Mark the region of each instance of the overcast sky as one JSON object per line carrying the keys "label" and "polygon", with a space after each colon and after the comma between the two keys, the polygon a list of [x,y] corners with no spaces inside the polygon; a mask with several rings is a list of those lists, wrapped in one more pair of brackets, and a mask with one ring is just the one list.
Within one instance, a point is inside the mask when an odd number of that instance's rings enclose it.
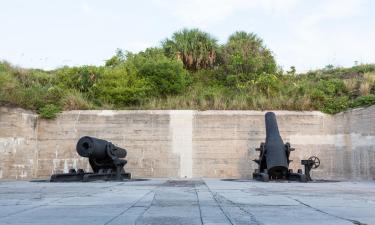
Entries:
{"label": "overcast sky", "polygon": [[18,66],[51,69],[65,65],[82,65],[87,64],[102,65],[106,59],[112,56],[117,48],[136,52],[152,46],[159,46],[161,41],[177,30],[184,28],[199,28],[212,34],[221,43],[225,43],[229,35],[238,30],[253,32],[259,35],[273,52],[279,65],[286,69],[293,65],[301,72],[331,64],[338,66],[352,66],[356,60],[360,63],[375,63],[375,1],[367,0],[316,0],[312,1],[292,0],[149,0],[126,1],[122,0],[0,0],[0,58]]}

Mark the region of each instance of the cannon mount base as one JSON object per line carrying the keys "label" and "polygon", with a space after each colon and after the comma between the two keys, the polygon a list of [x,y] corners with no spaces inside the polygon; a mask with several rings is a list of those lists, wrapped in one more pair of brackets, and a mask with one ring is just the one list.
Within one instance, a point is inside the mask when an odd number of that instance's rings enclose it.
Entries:
{"label": "cannon mount base", "polygon": [[100,181],[120,181],[127,180],[131,179],[131,173],[122,172],[119,177],[115,170],[113,171],[109,170],[105,171],[103,170],[96,173],[89,172],[85,172],[81,169],[80,168],[77,172],[73,169],[72,169],[67,173],[53,174],[51,177],[50,182],[79,182]]}
{"label": "cannon mount base", "polygon": [[292,181],[307,182],[308,180],[307,176],[304,174],[299,169],[298,173],[294,173],[291,171],[290,170],[284,178],[285,179],[272,179],[268,173],[266,172],[268,171],[258,172],[258,170],[255,170],[253,174],[253,179],[260,181],[267,182],[271,180],[285,180]]}

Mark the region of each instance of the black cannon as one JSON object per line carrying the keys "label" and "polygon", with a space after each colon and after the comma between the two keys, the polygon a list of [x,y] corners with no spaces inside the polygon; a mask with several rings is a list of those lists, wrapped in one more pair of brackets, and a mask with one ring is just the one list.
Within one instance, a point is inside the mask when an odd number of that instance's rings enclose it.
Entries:
{"label": "black cannon", "polygon": [[[283,179],[305,182],[311,179],[309,172],[306,174],[304,174],[300,168],[297,173],[293,173],[293,169],[289,169],[289,165],[291,161],[289,158],[291,151],[294,151],[295,149],[291,147],[290,143],[284,143],[280,135],[275,114],[273,112],[269,112],[265,114],[266,134],[266,139],[265,143],[261,143],[259,148],[255,150],[260,152],[258,159],[252,160],[258,164],[258,169],[255,170],[253,174],[253,178],[258,180],[265,181]],[[311,165],[311,161],[307,160],[302,160],[301,164],[302,163],[309,165]],[[307,172],[306,167],[305,165],[305,173]]]}
{"label": "black cannon", "polygon": [[69,173],[55,174],[52,175],[50,181],[53,182],[64,181],[62,182],[73,181],[84,181],[84,182],[96,180],[115,180],[120,181],[124,179],[131,179],[131,174],[125,172],[124,167],[127,162],[128,161],[124,159],[128,152],[124,149],[116,146],[110,142],[92,137],[85,136],[80,138],[76,146],[77,153],[81,156],[89,159],[89,162],[93,172],[86,172],[82,169],[75,170],[70,168]]}

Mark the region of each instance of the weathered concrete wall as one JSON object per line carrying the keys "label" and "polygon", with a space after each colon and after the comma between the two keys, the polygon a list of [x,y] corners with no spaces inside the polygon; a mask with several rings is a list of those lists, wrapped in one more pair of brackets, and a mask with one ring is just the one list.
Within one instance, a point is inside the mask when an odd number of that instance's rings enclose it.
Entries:
{"label": "weathered concrete wall", "polygon": [[23,179],[28,179],[37,176],[37,164],[38,160],[37,156],[38,150],[37,140],[38,120],[35,114],[21,110],[17,110],[5,108],[0,108],[0,178]]}
{"label": "weathered concrete wall", "polygon": [[[13,109],[2,107],[0,111],[0,179],[19,179],[48,178],[52,172],[67,171],[71,168],[79,168],[90,169],[87,160],[78,156],[75,150],[75,145],[80,136],[89,135],[109,140],[115,144],[128,149],[128,164],[125,168],[136,177],[158,177],[187,178],[209,177],[220,178],[249,178],[256,165],[251,160],[256,158],[258,154],[254,150],[265,137],[264,112],[252,111],[161,111],[155,110],[133,111],[70,111],[62,113],[56,120],[46,120],[38,118],[34,113],[19,109]],[[316,154],[321,160],[321,166],[312,173],[315,178],[338,179],[375,179],[375,106],[364,109],[357,109],[332,116],[317,112],[302,112],[276,111],[280,132],[285,142],[289,141],[296,149],[290,157],[295,161],[290,165],[294,169],[301,168],[300,160]]]}

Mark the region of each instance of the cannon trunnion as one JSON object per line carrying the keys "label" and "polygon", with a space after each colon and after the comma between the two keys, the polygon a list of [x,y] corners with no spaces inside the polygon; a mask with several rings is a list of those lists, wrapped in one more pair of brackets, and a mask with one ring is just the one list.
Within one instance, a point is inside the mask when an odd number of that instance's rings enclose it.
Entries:
{"label": "cannon trunnion", "polygon": [[83,182],[98,180],[115,180],[120,181],[124,179],[131,179],[131,174],[125,172],[124,167],[128,161],[124,159],[127,154],[126,150],[115,145],[108,141],[88,136],[83,136],[85,137],[80,138],[76,146],[77,153],[81,156],[89,159],[89,162],[93,172],[86,172],[82,169],[75,170],[70,168],[69,173],[55,174],[52,175],[50,181],[54,182],[83,181]]}
{"label": "cannon trunnion", "polygon": [[316,168],[320,165],[317,165],[316,161],[319,160],[317,157],[311,157],[307,160],[302,160],[300,164],[305,165],[305,175],[300,168],[297,173],[293,173],[292,169],[289,169],[289,165],[291,161],[289,158],[291,152],[295,150],[295,149],[291,147],[290,143],[284,143],[280,135],[275,114],[273,112],[269,112],[265,114],[266,134],[266,139],[265,143],[261,143],[259,148],[256,148],[256,151],[259,151],[259,159],[252,160],[258,164],[258,169],[255,170],[253,174],[253,178],[262,181],[277,180],[282,179],[298,181],[303,182],[311,181],[310,172],[311,168]]}

